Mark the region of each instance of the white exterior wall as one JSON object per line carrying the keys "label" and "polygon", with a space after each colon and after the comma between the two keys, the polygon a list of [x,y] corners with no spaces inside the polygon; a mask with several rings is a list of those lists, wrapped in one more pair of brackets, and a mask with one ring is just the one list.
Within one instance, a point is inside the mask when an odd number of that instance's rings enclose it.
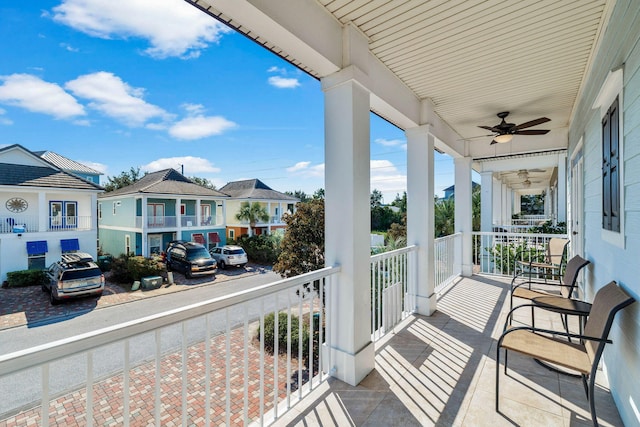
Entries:
{"label": "white exterior wall", "polygon": [[[583,137],[584,173],[584,231],[585,257],[592,262],[585,275],[586,299],[591,300],[596,291],[611,280],[615,280],[639,301],[640,299],[640,283],[636,266],[640,255],[640,27],[637,23],[640,18],[640,2],[632,0],[620,0],[616,3],[595,59],[572,123],[569,138],[569,156]],[[623,88],[620,111],[623,122],[621,133],[623,158],[620,183],[624,193],[624,209],[621,215],[624,226],[623,238],[616,242],[608,238],[602,229],[602,185],[601,170],[602,156],[601,111],[592,108],[609,72],[624,63]],[[640,419],[640,341],[640,303],[636,302],[627,308],[616,317],[610,336],[614,344],[608,346],[604,355],[605,370],[608,376],[614,399],[625,425],[640,425]]]}

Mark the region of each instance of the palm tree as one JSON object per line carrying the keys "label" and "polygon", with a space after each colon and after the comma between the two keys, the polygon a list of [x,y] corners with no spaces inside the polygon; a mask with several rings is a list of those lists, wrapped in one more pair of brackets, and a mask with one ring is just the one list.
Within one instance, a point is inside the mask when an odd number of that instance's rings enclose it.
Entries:
{"label": "palm tree", "polygon": [[239,212],[236,215],[236,219],[241,220],[239,221],[246,220],[249,222],[249,226],[250,236],[254,235],[253,234],[253,230],[255,226],[258,221],[265,222],[269,221],[269,214],[264,206],[257,202],[252,203],[246,202],[242,202]]}

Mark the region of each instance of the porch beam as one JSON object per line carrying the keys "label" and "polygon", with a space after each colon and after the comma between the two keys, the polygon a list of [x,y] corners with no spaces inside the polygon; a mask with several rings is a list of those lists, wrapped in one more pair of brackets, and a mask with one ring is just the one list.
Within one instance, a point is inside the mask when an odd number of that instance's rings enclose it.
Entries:
{"label": "porch beam", "polygon": [[481,231],[486,232],[491,232],[493,227],[493,172],[491,171],[481,172]]}
{"label": "porch beam", "polygon": [[416,283],[414,284],[417,303],[416,311],[420,314],[429,316],[436,311],[435,276],[434,243],[434,150],[435,138],[430,132],[431,126],[425,125],[409,129],[405,132],[407,139],[407,245],[418,245]]}
{"label": "porch beam", "polygon": [[566,188],[567,182],[567,157],[566,152],[563,154],[558,156],[558,166],[556,200],[557,200],[556,205],[557,214],[556,219],[557,222],[567,222],[567,192]]}

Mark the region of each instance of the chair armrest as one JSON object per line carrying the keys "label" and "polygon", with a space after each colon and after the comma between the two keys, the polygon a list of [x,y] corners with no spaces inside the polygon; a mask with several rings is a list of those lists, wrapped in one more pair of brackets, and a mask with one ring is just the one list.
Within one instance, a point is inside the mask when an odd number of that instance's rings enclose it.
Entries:
{"label": "chair armrest", "polygon": [[521,330],[526,330],[535,333],[544,333],[552,335],[568,337],[569,338],[574,338],[598,342],[603,342],[609,344],[613,342],[612,340],[599,337],[594,337],[581,334],[569,333],[562,331],[551,330],[547,329],[537,328],[529,326],[521,326],[507,329],[501,334],[498,342],[500,347],[503,338],[508,334],[514,331]]}

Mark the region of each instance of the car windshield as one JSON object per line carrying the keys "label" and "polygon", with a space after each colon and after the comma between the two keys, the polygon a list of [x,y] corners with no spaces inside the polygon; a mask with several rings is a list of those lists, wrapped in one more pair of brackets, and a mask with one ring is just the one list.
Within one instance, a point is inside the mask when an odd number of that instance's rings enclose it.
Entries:
{"label": "car windshield", "polygon": [[228,253],[232,255],[239,255],[244,254],[244,250],[242,249],[233,249],[228,251]]}
{"label": "car windshield", "polygon": [[188,250],[187,255],[188,259],[193,259],[210,258],[210,255],[208,251],[203,247],[199,248],[196,248]]}
{"label": "car windshield", "polygon": [[76,270],[70,270],[63,272],[62,279],[63,281],[68,280],[73,280],[89,278],[94,277],[99,277],[102,273],[100,269],[96,267],[97,268],[91,268]]}

